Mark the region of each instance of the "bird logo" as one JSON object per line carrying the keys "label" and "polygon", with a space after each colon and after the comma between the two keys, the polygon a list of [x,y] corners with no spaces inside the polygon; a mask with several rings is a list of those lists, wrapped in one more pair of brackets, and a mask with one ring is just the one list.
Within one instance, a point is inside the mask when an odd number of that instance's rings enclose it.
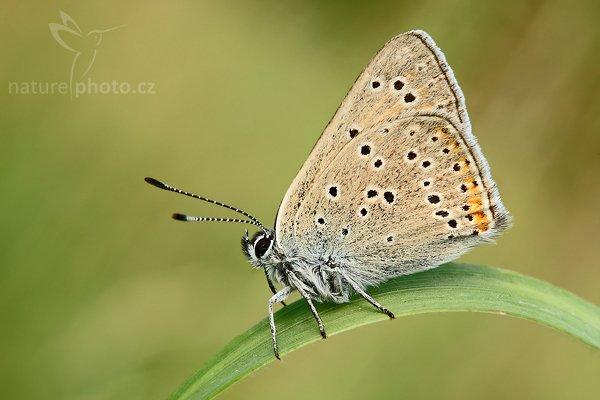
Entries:
{"label": "bird logo", "polygon": [[71,64],[69,76],[69,87],[72,95],[72,88],[74,80],[78,80],[84,77],[90,70],[96,58],[97,52],[103,38],[104,33],[116,30],[124,26],[122,25],[106,29],[97,29],[91,30],[85,35],[74,19],[64,12],[59,10],[62,23],[49,23],[49,28],[51,33],[54,38],[60,45],[74,54],[73,60]]}

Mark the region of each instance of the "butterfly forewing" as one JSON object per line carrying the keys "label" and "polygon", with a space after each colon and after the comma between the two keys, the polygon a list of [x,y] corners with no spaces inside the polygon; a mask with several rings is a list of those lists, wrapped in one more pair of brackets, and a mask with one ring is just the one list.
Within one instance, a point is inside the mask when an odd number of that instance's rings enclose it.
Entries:
{"label": "butterfly forewing", "polygon": [[276,227],[278,243],[285,253],[313,259],[337,259],[348,265],[361,264],[365,274],[369,273],[363,264],[368,263],[373,268],[389,268],[398,273],[406,273],[432,266],[455,257],[482,240],[489,239],[506,224],[507,218],[486,163],[471,132],[462,94],[443,56],[426,33],[418,31],[400,35],[388,42],[363,71],[325,130],[285,197],[279,210]]}

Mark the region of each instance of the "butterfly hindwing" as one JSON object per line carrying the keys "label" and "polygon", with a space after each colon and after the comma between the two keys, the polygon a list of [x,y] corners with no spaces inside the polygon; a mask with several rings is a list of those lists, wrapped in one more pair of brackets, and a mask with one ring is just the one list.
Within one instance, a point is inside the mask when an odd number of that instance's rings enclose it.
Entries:
{"label": "butterfly hindwing", "polygon": [[434,266],[457,257],[470,248],[495,236],[499,231],[497,210],[492,204],[487,183],[482,177],[480,167],[457,128],[445,118],[435,115],[422,115],[413,117],[400,118],[376,128],[368,129],[345,145],[325,171],[317,175],[293,222],[295,236],[302,243],[301,254],[310,259],[337,260],[347,266],[358,265],[361,270],[387,268],[395,274],[403,274]]}

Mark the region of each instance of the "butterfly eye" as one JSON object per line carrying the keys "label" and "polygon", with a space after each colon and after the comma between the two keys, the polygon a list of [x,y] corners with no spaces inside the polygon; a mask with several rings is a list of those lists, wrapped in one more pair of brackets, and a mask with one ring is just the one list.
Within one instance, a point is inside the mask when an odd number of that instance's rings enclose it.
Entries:
{"label": "butterfly eye", "polygon": [[262,258],[268,251],[271,247],[272,243],[272,239],[265,236],[261,236],[258,240],[255,241],[254,248],[255,254],[257,258]]}

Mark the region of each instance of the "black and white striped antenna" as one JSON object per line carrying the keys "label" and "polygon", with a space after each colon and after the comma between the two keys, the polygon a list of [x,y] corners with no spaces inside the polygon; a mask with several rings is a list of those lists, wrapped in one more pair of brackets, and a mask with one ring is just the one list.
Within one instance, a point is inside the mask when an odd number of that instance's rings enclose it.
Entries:
{"label": "black and white striped antenna", "polygon": [[231,210],[243,215],[249,219],[225,218],[203,217],[198,217],[177,213],[172,214],[172,218],[176,220],[190,222],[231,222],[251,224],[257,226],[262,230],[266,232],[265,227],[254,217],[244,211],[229,205],[201,196],[181,190],[150,177],[143,178],[148,183],[158,188],[165,190],[170,191],[211,203]]}

